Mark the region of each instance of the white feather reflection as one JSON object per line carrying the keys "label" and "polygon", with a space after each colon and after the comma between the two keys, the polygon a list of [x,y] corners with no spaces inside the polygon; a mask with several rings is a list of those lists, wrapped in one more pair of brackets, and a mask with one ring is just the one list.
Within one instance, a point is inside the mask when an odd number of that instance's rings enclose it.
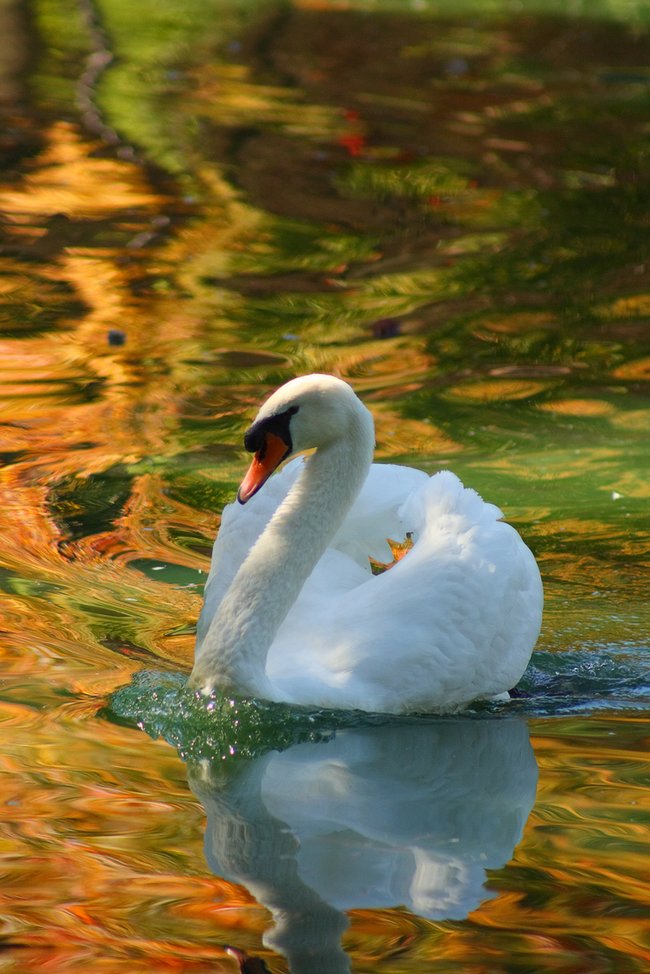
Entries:
{"label": "white feather reflection", "polygon": [[466,720],[407,725],[393,724],[340,731],[326,743],[304,743],[226,769],[222,763],[203,762],[190,768],[190,786],[207,810],[205,850],[210,868],[218,875],[242,884],[273,913],[274,925],[264,942],[287,957],[292,974],[346,974],[350,966],[339,940],[347,924],[345,909],[401,906],[431,919],[461,919],[494,894],[485,887],[485,869],[498,869],[512,857],[536,797],[537,767],[524,720]]}

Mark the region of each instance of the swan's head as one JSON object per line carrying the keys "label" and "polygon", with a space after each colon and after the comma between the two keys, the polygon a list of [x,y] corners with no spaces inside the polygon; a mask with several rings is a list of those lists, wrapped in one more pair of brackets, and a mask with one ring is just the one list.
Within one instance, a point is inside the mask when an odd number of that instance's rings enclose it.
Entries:
{"label": "swan's head", "polygon": [[360,429],[371,450],[374,440],[372,417],[346,382],[329,375],[313,374],[291,380],[274,392],[262,406],[255,420],[245,434],[244,445],[248,451],[254,453],[254,458],[238,492],[238,501],[243,504],[256,493],[282,461],[292,455],[311,449],[324,447]]}

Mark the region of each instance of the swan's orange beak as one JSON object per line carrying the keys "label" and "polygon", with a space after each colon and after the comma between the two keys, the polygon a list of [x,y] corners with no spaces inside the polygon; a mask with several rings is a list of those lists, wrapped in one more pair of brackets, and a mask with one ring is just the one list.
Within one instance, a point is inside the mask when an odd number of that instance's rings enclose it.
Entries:
{"label": "swan's orange beak", "polygon": [[259,490],[273,472],[289,453],[291,449],[281,437],[269,432],[265,436],[262,447],[256,452],[237,494],[238,503],[244,504]]}

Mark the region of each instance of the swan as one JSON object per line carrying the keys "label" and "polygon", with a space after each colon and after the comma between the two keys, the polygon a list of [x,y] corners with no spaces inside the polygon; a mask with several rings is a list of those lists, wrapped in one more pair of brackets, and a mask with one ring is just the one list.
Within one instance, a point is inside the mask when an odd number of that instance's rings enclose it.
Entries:
{"label": "swan", "polygon": [[[487,503],[448,470],[430,476],[419,470],[390,464],[373,464],[374,428],[373,417],[346,382],[330,375],[313,374],[289,380],[266,400],[244,438],[245,448],[255,455],[236,495],[239,503],[226,506],[215,544],[198,626],[194,665],[188,685],[203,695],[219,691],[303,706],[392,714],[453,712],[476,700],[502,696],[520,680],[540,631],[544,591],[536,561],[514,528],[503,521],[500,509]],[[403,540],[408,534],[414,542],[404,557],[383,574],[372,574],[368,556],[387,562],[392,559],[385,539]],[[271,478],[284,460],[308,450],[316,451],[307,457],[297,457]]]}

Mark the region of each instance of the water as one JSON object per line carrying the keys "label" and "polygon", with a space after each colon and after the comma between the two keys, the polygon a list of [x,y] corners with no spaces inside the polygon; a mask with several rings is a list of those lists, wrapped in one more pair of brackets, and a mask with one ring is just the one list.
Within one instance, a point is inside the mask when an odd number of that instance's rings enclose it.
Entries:
{"label": "water", "polygon": [[[642,3],[502,4],[496,2],[304,4],[36,0],[3,4],[0,63],[0,451],[1,718],[2,971],[235,971],[228,945],[264,960],[272,972],[357,972],[644,972],[650,968],[647,817],[649,400],[648,104],[647,11]],[[545,579],[544,632],[522,687],[529,695],[506,705],[484,705],[459,718],[392,721],[355,714],[312,713],[239,700],[198,702],[184,688],[212,537],[243,472],[241,434],[261,397],[290,375],[311,370],[336,371],[352,381],[377,418],[378,456],[434,470],[447,465],[504,510],[535,551]]]}

